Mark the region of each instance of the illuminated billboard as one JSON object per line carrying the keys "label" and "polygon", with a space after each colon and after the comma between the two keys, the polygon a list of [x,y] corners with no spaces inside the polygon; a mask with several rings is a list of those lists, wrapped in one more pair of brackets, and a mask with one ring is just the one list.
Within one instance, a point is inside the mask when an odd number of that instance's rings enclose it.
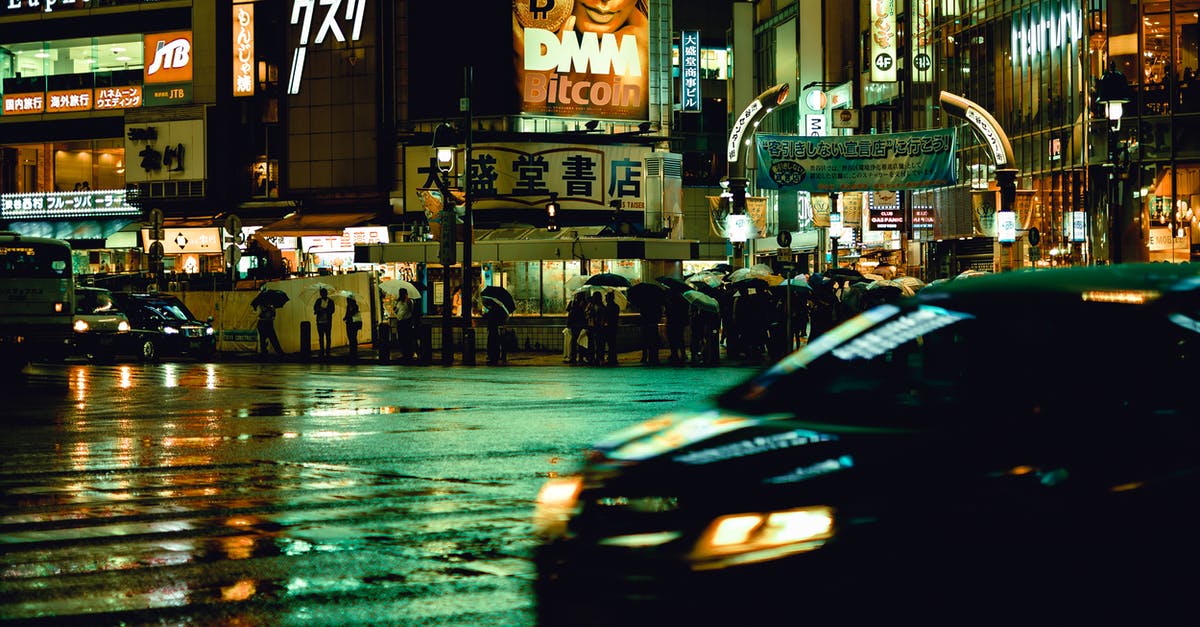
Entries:
{"label": "illuminated billboard", "polygon": [[647,120],[649,112],[649,18],[646,0],[599,3],[592,1],[565,2],[561,0],[516,0],[513,4],[513,25],[517,83],[523,113],[623,120]]}
{"label": "illuminated billboard", "polygon": [[233,96],[238,97],[255,95],[255,76],[254,4],[247,3],[233,5],[233,68]]}

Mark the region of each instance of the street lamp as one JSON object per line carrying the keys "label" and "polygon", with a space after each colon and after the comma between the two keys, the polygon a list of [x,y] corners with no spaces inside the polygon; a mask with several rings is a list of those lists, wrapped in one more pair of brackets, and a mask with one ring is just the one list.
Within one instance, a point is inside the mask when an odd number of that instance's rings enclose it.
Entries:
{"label": "street lamp", "polygon": [[[452,306],[450,268],[455,263],[455,236],[456,220],[453,197],[451,193],[450,174],[454,166],[456,142],[454,128],[443,122],[435,128],[432,142],[438,169],[441,175],[435,181],[442,196],[442,208],[439,218],[441,225],[440,258],[443,268],[442,348],[442,365],[452,365],[454,359],[452,321]],[[464,301],[464,308],[471,306],[468,301]]]}
{"label": "street lamp", "polygon": [[[762,119],[776,107],[786,101],[789,91],[789,83],[780,83],[769,88],[757,96],[743,111],[734,122],[727,143],[727,174],[728,188],[731,195],[731,215],[742,215],[746,214],[747,181],[745,173],[745,156],[749,149],[754,133]],[[743,265],[741,243],[734,243],[734,265],[739,267]]]}
{"label": "street lamp", "polygon": [[1108,180],[1108,215],[1109,259],[1110,263],[1121,263],[1120,230],[1120,204],[1117,200],[1119,192],[1118,185],[1118,168],[1122,166],[1121,149],[1119,138],[1120,122],[1124,112],[1124,105],[1132,100],[1132,93],[1125,75],[1117,70],[1114,63],[1110,62],[1109,67],[1097,82],[1096,89],[1096,101],[1104,106],[1105,116],[1109,122],[1107,149]]}

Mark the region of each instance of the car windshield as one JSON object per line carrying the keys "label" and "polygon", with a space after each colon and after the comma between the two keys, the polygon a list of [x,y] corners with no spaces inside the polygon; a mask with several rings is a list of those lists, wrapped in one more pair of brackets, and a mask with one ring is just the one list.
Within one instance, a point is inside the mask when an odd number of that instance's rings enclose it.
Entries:
{"label": "car windshield", "polygon": [[[1174,311],[1164,308],[1116,303],[1087,303],[1074,299],[1029,298],[1027,302],[997,301],[960,307],[910,303],[879,306],[814,339],[809,345],[719,398],[724,406],[760,414],[791,413],[803,419],[859,425],[919,428],[942,419],[963,420],[980,412],[1015,407],[1111,407],[1132,402],[1162,402],[1164,394],[1176,394],[1168,381],[1183,381],[1200,339],[1200,311]],[[1144,380],[1130,381],[1133,372],[1146,372]]]}
{"label": "car windshield", "polygon": [[167,300],[163,300],[145,301],[145,305],[159,316],[168,320],[185,321],[193,320],[194,318],[181,301],[171,299]]}
{"label": "car windshield", "polygon": [[75,313],[82,315],[108,313],[115,311],[113,302],[110,293],[103,291],[81,290],[76,290],[77,301]]}

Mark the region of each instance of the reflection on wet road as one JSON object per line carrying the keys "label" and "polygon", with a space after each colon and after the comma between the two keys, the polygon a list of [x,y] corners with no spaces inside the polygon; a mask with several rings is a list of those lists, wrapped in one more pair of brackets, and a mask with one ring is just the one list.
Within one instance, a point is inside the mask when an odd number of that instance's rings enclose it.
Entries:
{"label": "reflection on wet road", "polygon": [[543,478],[569,469],[581,448],[600,435],[723,387],[749,374],[745,368],[608,370],[526,367],[504,369],[361,367],[284,364],[141,364],[137,365],[39,365],[13,394],[0,443],[0,618],[51,623],[347,624],[532,625],[529,512]]}

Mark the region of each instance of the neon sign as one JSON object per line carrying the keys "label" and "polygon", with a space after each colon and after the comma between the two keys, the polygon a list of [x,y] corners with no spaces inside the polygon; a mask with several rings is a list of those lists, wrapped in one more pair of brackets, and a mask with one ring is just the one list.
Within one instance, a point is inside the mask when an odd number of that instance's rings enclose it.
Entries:
{"label": "neon sign", "polygon": [[[328,9],[318,28],[316,36],[311,43],[318,45],[322,44],[328,35],[332,35],[337,42],[346,43],[347,39],[337,21],[340,8],[343,0],[294,0],[290,20],[291,25],[303,23],[297,44],[294,50],[287,90],[288,95],[298,95],[303,74],[307,48],[309,45],[314,13],[318,4]],[[344,20],[353,20],[349,41],[358,42],[361,37],[361,28],[367,0],[346,0],[345,5]]]}

